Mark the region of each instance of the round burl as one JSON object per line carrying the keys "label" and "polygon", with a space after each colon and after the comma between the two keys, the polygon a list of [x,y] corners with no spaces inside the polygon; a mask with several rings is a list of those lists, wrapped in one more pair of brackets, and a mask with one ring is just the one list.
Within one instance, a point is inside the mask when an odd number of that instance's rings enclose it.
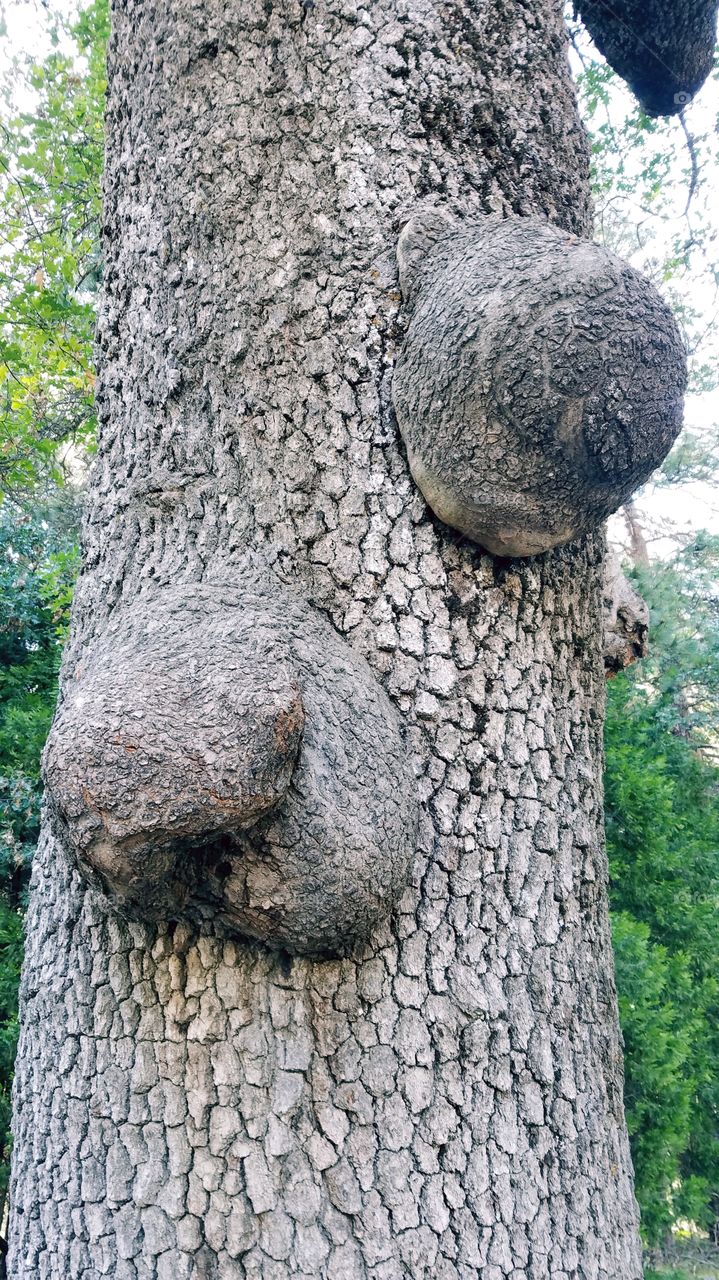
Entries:
{"label": "round burl", "polygon": [[681,111],[702,86],[712,69],[716,30],[717,0],[611,0],[579,0],[576,7],[598,48],[612,67],[631,87],[645,111],[654,116],[674,114]]}
{"label": "round burl", "polygon": [[67,675],[64,694],[44,752],[44,778],[55,828],[79,869],[121,909],[143,918],[213,917],[242,934],[298,952],[336,952],[366,935],[395,902],[408,881],[416,828],[415,800],[396,713],[366,664],[314,609],[250,560],[238,586],[216,581],[154,590],[117,615],[101,642]]}
{"label": "round burl", "polygon": [[535,219],[491,216],[458,225],[433,212],[412,221],[402,234],[398,251],[402,289],[411,318],[395,372],[392,397],[414,479],[437,516],[497,555],[530,556],[563,544],[598,525],[642,483],[666,455],[681,426],[686,370],[685,348],[671,313],[649,281],[604,249]]}

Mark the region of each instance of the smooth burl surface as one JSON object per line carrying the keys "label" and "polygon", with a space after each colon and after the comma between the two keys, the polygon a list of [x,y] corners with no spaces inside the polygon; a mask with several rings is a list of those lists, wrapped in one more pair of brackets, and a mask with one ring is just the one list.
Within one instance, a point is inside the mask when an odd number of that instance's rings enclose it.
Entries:
{"label": "smooth burl surface", "polygon": [[230,573],[231,584],[214,579],[197,588],[148,590],[130,609],[118,611],[103,636],[66,677],[62,701],[45,750],[44,771],[48,802],[58,836],[82,872],[122,911],[144,919],[218,918],[236,931],[295,952],[343,952],[389,912],[407,884],[416,841],[417,805],[396,713],[364,659],[339,638],[324,618],[250,559]]}
{"label": "smooth burl surface", "polygon": [[576,7],[593,40],[610,65],[631,87],[643,108],[652,116],[677,114],[701,88],[712,69],[717,20],[717,0],[577,0]]}
{"label": "smooth burl surface", "polygon": [[650,282],[607,250],[535,218],[488,217],[452,224],[431,209],[411,220],[400,237],[398,252],[401,284],[410,315],[407,333],[394,373],[393,399],[412,474],[432,509],[440,518],[498,556],[533,556],[597,528],[662,462],[680,430],[686,377],[686,351],[671,312]]}
{"label": "smooth burl surface", "polygon": [[149,592],[167,587],[191,596],[216,575],[239,593],[248,547],[317,610],[369,665],[403,722],[421,813],[412,879],[393,914],[343,960],[295,958],[229,937],[222,923],[130,924],[76,874],[47,824],[34,866],[18,1063],[9,1276],[22,1280],[640,1280],[642,1269],[622,1102],[622,1069],[607,913],[601,801],[602,696],[601,537],[514,566],[492,558],[433,518],[410,476],[390,401],[392,369],[403,326],[395,255],[399,230],[428,199],[478,213],[535,214],[585,236],[590,226],[587,152],[569,77],[560,3],[548,0],[383,0],[267,5],[261,0],[123,0],[113,8],[106,183],[104,295],[98,333],[101,432],[63,687],[121,610],[142,612]]}

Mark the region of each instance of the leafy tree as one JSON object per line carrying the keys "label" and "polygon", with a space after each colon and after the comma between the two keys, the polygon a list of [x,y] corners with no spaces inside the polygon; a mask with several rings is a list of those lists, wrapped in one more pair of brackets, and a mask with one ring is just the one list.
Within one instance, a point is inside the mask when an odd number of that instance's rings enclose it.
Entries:
{"label": "leafy tree", "polygon": [[[5,1193],[9,1152],[10,1090],[17,1035],[17,993],[22,955],[22,914],[30,861],[39,831],[41,791],[39,771],[41,751],[54,708],[60,651],[78,562],[76,504],[71,491],[59,491],[67,470],[92,446],[94,431],[92,352],[95,294],[100,277],[99,232],[106,42],[109,24],[107,0],[94,0],[68,28],[57,16],[51,18],[55,48],[47,59],[13,66],[2,87],[3,110],[0,120],[0,502],[0,1197]],[[18,77],[32,89],[33,110],[18,110],[15,87]]]}
{"label": "leafy tree", "polygon": [[70,597],[77,566],[76,510],[71,497],[57,497],[50,503],[21,507],[7,500],[0,505],[0,1198],[6,1189],[9,1148],[10,1091],[17,1034],[17,993],[22,955],[22,915],[31,857],[39,831],[41,793],[40,756],[54,708],[61,648],[68,623]]}
{"label": "leafy tree", "polygon": [[[14,67],[4,87],[5,107],[0,125],[0,232],[3,248],[0,257],[0,491],[12,494],[41,482],[61,480],[70,445],[91,446],[94,431],[93,382],[91,355],[95,294],[101,271],[99,248],[100,184],[103,144],[102,102],[105,88],[104,50],[108,29],[108,0],[94,0],[64,35],[72,43],[69,54],[57,47],[47,60]],[[17,111],[14,84],[25,71],[35,104],[32,111]],[[53,37],[58,43],[62,29],[57,19]]]}
{"label": "leafy tree", "polygon": [[66,627],[70,593],[77,566],[76,521],[73,501],[55,499],[54,503],[23,508],[9,502],[0,505],[0,828],[2,832],[0,851],[0,879],[13,906],[20,905],[26,872],[39,830],[40,756],[54,708],[62,638]]}
{"label": "leafy tree", "polygon": [[646,1239],[657,1242],[680,1215],[711,1227],[719,1174],[719,775],[713,756],[719,710],[719,621],[714,594],[716,542],[700,539],[671,562],[636,574],[638,585],[650,604],[653,622],[651,654],[644,663],[619,677],[610,685],[606,734],[606,814],[618,987],[626,1057],[626,1105]]}
{"label": "leafy tree", "polygon": [[678,1215],[672,1192],[678,1179],[680,1158],[687,1147],[691,1108],[695,1085],[691,1072],[692,1041],[696,1031],[696,1015],[689,1020],[680,999],[691,995],[691,979],[685,962],[668,956],[667,949],[652,941],[649,928],[621,910],[613,915],[613,937],[621,1022],[624,1036],[626,1069],[625,1102],[635,1170],[635,1189],[641,1208],[644,1233],[651,1241],[662,1236]]}

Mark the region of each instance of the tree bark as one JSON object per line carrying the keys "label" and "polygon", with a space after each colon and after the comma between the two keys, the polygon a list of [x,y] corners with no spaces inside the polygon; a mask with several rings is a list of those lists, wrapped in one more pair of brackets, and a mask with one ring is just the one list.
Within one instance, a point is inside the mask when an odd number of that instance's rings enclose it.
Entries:
{"label": "tree bark", "polygon": [[77,591],[65,683],[120,607],[141,609],[147,587],[185,587],[189,597],[208,576],[237,580],[248,546],[329,619],[381,680],[403,719],[423,810],[413,879],[393,917],[343,960],[300,959],[231,937],[220,923],[127,923],[75,874],[47,828],[34,866],[17,1071],[10,1274],[17,1280],[160,1280],[305,1277],[464,1280],[640,1280],[641,1262],[622,1100],[622,1062],[609,936],[602,824],[601,536],[523,562],[495,560],[432,517],[410,479],[390,403],[391,372],[403,325],[394,254],[400,226],[423,201],[461,210],[542,214],[581,235],[590,231],[587,150],[572,90],[559,0],[375,0],[363,9],[347,1],[124,0],[113,5],[105,208],[105,288],[98,335],[101,435],[86,521],[84,570]]}

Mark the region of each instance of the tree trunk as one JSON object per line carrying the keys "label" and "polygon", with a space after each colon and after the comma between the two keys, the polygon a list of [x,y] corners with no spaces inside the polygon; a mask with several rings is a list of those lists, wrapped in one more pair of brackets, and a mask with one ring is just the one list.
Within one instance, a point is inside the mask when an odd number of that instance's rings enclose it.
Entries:
{"label": "tree trunk", "polygon": [[494,560],[433,518],[410,480],[389,400],[391,372],[403,325],[394,254],[399,228],[422,201],[460,210],[538,213],[582,235],[590,231],[586,144],[571,88],[560,0],[376,0],[364,9],[346,1],[116,0],[110,55],[105,230],[106,277],[99,331],[101,437],[85,528],[85,567],[77,592],[65,684],[121,605],[141,610],[147,585],[184,587],[190,598],[207,575],[241,576],[248,546],[319,609],[366,659],[400,711],[424,808],[413,880],[392,918],[343,960],[297,958],[231,937],[220,924],[128,924],[79,879],[47,829],[34,867],[17,1072],[11,1258],[13,1280],[160,1280],[304,1277],[441,1280],[640,1280],[641,1263],[622,1101],[622,1060],[613,980],[602,831],[600,536],[525,562]]}

